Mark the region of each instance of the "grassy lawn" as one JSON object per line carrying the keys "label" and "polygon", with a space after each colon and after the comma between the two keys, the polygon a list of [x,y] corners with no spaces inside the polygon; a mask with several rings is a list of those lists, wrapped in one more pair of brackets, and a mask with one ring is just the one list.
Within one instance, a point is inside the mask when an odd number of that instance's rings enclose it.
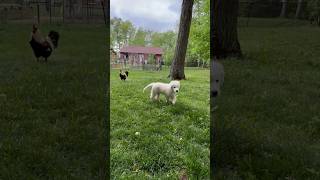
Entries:
{"label": "grassy lawn", "polygon": [[0,123],[0,179],[48,179],[53,177],[57,179],[98,179],[106,162],[104,157],[106,136],[104,119],[105,115],[105,100],[106,70],[105,66],[106,60],[106,39],[105,26],[89,25],[39,26],[44,36],[51,28],[61,33],[61,40],[58,48],[49,59],[48,63],[41,62],[37,63],[28,44],[32,25],[1,25],[0,30]]}
{"label": "grassy lawn", "polygon": [[[161,102],[152,102],[149,100],[150,90],[142,93],[143,88],[149,83],[158,81],[163,82],[170,82],[167,78],[168,70],[164,70],[160,72],[140,71],[130,71],[129,78],[126,82],[119,81],[119,70],[111,70],[111,77],[111,169],[112,179],[177,179],[181,170],[185,169],[191,179],[208,179],[209,171],[209,70],[202,70],[189,68],[185,72],[187,80],[181,81],[181,88],[176,105],[169,105],[165,103],[165,98],[161,96]],[[134,135],[137,131],[141,135]]]}
{"label": "grassy lawn", "polygon": [[243,60],[230,59],[223,61],[226,73],[225,82],[223,89],[223,94],[218,100],[219,107],[214,113],[216,124],[215,154],[216,168],[216,179],[232,178],[253,179],[320,179],[320,55],[320,28],[310,26],[305,22],[262,19],[253,19],[248,27],[240,26],[239,31],[239,36],[244,56]]}

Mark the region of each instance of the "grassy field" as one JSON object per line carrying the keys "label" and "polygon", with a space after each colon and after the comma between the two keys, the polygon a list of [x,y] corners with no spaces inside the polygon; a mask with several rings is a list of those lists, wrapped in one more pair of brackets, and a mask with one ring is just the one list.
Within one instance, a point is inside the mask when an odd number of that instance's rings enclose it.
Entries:
{"label": "grassy field", "polygon": [[[161,102],[151,102],[149,98],[150,90],[142,93],[143,88],[148,84],[155,81],[166,82],[170,82],[167,78],[168,70],[158,72],[138,71],[130,71],[129,78],[126,82],[119,81],[119,70],[111,70],[111,169],[112,179],[177,179],[180,172],[186,169],[188,176],[192,179],[208,179],[209,173],[209,70],[187,69],[186,74],[187,80],[181,81],[181,88],[176,105],[169,105],[165,103],[165,98],[161,96]],[[141,135],[135,135],[137,131]]]}
{"label": "grassy field", "polygon": [[243,60],[230,59],[223,61],[226,73],[223,95],[218,100],[219,108],[214,112],[216,137],[214,147],[216,166],[215,177],[218,179],[320,179],[320,55],[320,28],[309,26],[307,22],[297,21],[261,19],[251,19],[249,27],[239,26],[239,36],[244,56]]}
{"label": "grassy field", "polygon": [[39,26],[44,36],[51,28],[61,33],[61,40],[58,48],[49,59],[49,63],[37,62],[28,43],[32,25],[0,25],[0,123],[0,179],[48,179],[52,178],[59,179],[99,179],[106,163],[105,156],[106,133],[105,122],[105,101],[106,75],[107,71],[105,67],[106,62],[106,33],[105,26],[89,25]]}

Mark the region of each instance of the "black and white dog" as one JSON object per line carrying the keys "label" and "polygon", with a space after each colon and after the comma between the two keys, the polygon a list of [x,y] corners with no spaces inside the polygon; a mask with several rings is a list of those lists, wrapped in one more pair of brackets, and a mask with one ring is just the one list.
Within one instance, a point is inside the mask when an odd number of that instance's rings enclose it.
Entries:
{"label": "black and white dog", "polygon": [[125,81],[127,78],[129,74],[129,72],[128,71],[122,72],[124,71],[120,70],[119,76],[121,80]]}
{"label": "black and white dog", "polygon": [[210,77],[211,81],[210,86],[210,102],[212,107],[213,105],[212,111],[215,111],[218,107],[215,103],[216,98],[221,94],[221,88],[224,82],[224,69],[223,65],[219,62],[215,60],[214,59],[211,63],[211,68]]}
{"label": "black and white dog", "polygon": [[31,38],[30,42],[29,42],[31,46],[35,56],[36,56],[38,62],[40,57],[44,57],[45,61],[46,62],[47,62],[47,58],[52,54],[53,50],[57,48],[58,47],[58,43],[60,36],[58,32],[54,31],[50,31],[47,37],[43,38],[37,26],[35,25],[33,25],[33,29],[31,34]]}

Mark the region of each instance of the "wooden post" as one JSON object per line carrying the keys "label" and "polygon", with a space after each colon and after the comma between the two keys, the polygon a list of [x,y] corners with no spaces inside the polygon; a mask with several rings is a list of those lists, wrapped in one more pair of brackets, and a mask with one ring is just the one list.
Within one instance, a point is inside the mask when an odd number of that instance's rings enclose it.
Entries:
{"label": "wooden post", "polygon": [[299,18],[301,10],[302,2],[302,0],[298,0],[297,4],[298,2],[297,7],[295,17],[297,20]]}
{"label": "wooden post", "polygon": [[49,0],[49,20],[51,25],[52,23],[52,5],[51,7],[52,3],[51,5],[51,0]]}
{"label": "wooden post", "polygon": [[88,8],[89,4],[88,0],[86,0],[86,15],[87,23],[89,23],[89,6]]}
{"label": "wooden post", "polygon": [[64,7],[65,9],[65,1],[63,0],[62,3],[62,22],[64,25],[64,19],[65,15],[64,11],[65,13]]}
{"label": "wooden post", "polygon": [[282,5],[280,17],[283,18],[286,16],[287,4],[287,0],[281,0]]}
{"label": "wooden post", "polygon": [[40,23],[40,6],[38,2],[37,7],[37,19],[39,25]]}
{"label": "wooden post", "polygon": [[106,15],[104,2],[105,1],[101,0],[101,3],[103,11],[104,19],[105,25],[107,25]]}
{"label": "wooden post", "polygon": [[250,15],[252,7],[254,2],[247,2],[249,3],[248,7],[247,11],[248,9],[247,16],[247,20],[246,24],[247,28],[249,24]]}

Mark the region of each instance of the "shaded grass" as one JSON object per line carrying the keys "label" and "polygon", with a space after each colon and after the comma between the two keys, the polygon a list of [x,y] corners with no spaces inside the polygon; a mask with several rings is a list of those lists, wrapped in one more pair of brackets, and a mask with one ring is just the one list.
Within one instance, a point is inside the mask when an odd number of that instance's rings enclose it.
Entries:
{"label": "shaded grass", "polygon": [[319,81],[320,75],[320,48],[319,44],[320,34],[320,29],[306,26],[274,27],[256,25],[260,27],[239,28],[239,34],[240,42],[245,56],[243,60],[229,59],[223,62],[225,66],[226,76],[222,95],[218,100],[219,108],[214,114],[216,124],[215,155],[217,172],[216,179],[234,178],[251,179],[320,179],[320,173],[320,122],[320,101],[320,85]]}
{"label": "shaded grass", "polygon": [[104,102],[105,95],[104,91],[106,82],[105,76],[106,70],[104,65],[106,58],[106,40],[105,27],[94,25],[78,25],[48,26],[44,25],[39,26],[44,36],[51,28],[62,34],[58,49],[52,54],[47,63],[42,62],[38,64],[28,43],[32,25],[2,25],[0,29],[0,92],[1,96],[0,101],[0,153],[0,179],[33,179],[54,177],[58,179],[98,179],[104,171],[105,158],[104,156],[106,136],[104,118],[105,106]]}
{"label": "shaded grass", "polygon": [[[170,82],[167,78],[168,70],[160,72],[130,71],[128,80],[125,82],[119,81],[119,70],[112,70],[111,77],[111,163],[112,179],[177,179],[180,171],[185,168],[192,179],[208,179],[209,173],[209,70],[200,70],[191,68],[186,70],[186,74],[187,80],[181,81],[181,90],[177,98],[177,103],[174,105],[166,105],[164,96],[161,97],[161,102],[152,102],[149,100],[150,90],[142,94],[142,89],[149,83],[158,81],[163,82]],[[140,135],[135,135],[136,132],[140,132]]]}
{"label": "shaded grass", "polygon": [[249,19],[246,17],[239,17],[238,20],[238,27],[248,27],[263,28],[267,28],[274,27],[272,28],[284,27],[288,28],[289,27],[310,26],[310,27],[315,25],[311,25],[309,21],[301,20],[297,19],[279,18],[260,18],[250,17]]}

